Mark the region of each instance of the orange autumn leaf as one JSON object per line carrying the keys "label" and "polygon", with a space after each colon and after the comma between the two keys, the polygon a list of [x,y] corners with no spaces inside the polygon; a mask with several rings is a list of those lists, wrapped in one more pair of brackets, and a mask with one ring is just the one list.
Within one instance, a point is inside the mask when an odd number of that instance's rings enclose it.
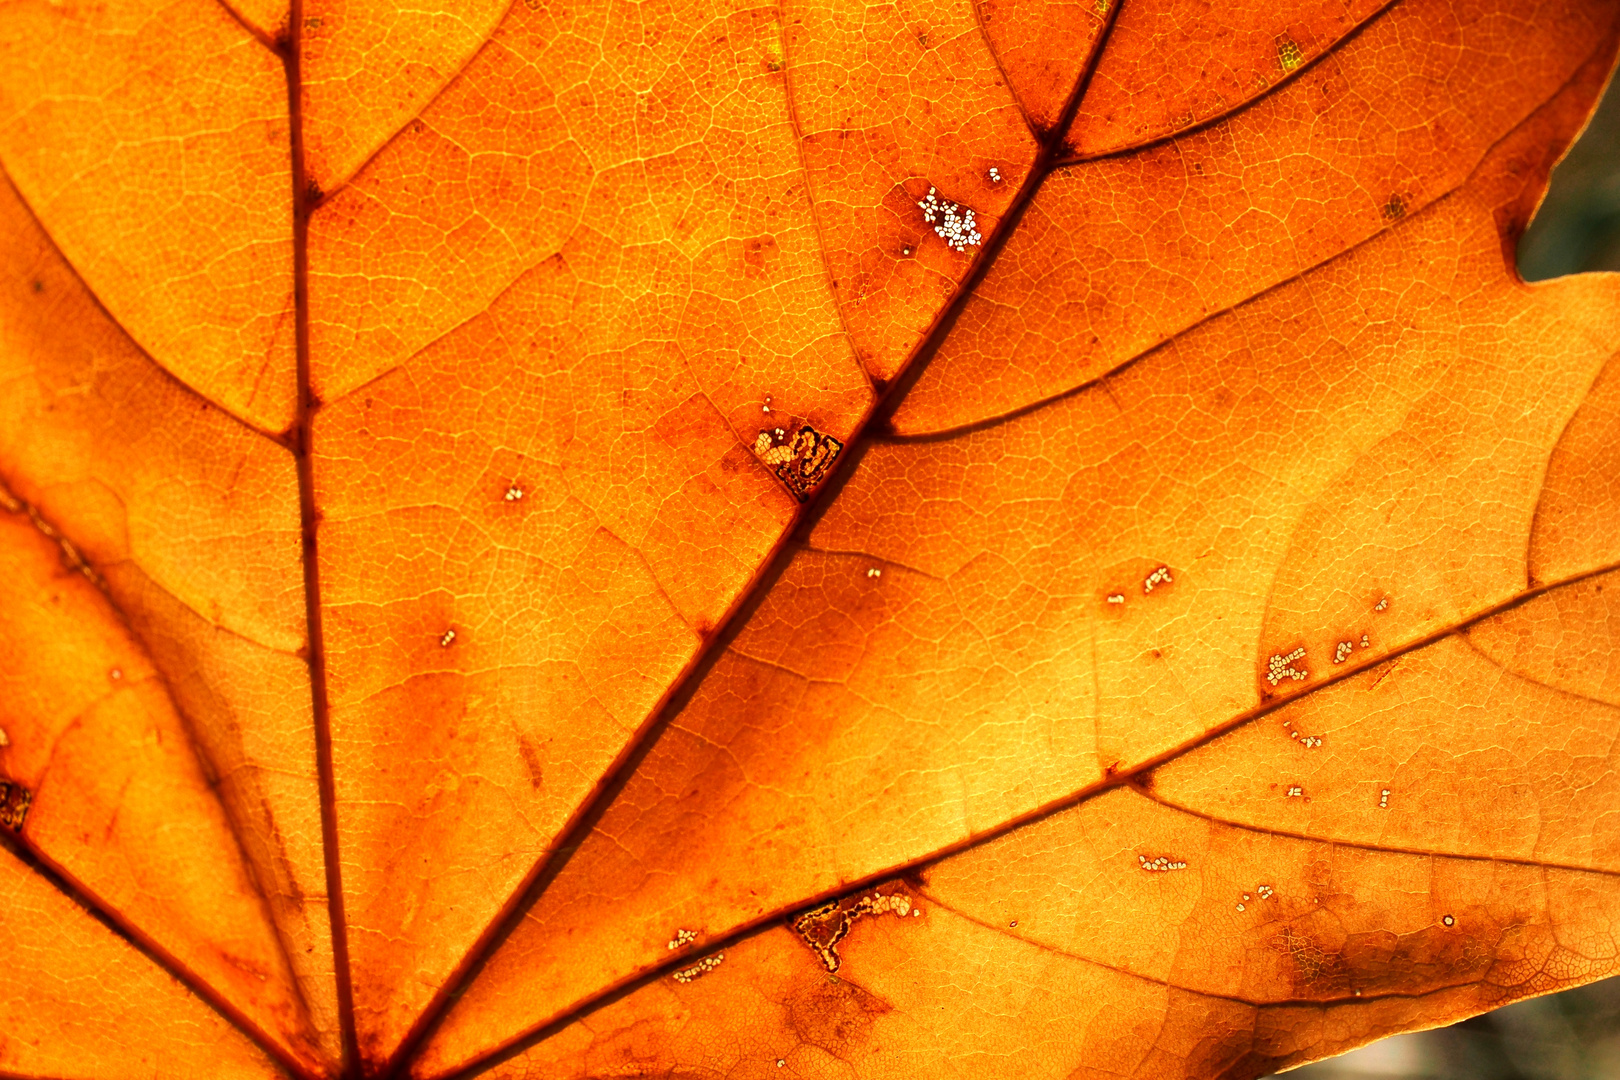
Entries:
{"label": "orange autumn leaf", "polygon": [[1595,0],[1312,0],[1212,9],[1189,0],[756,7],[548,0],[440,5],[13,0],[0,9],[0,736],[0,934],[9,944],[0,1073],[28,1077],[1122,1076],[1237,1080],[1620,971],[1620,616],[1620,280],[1595,274],[1526,286],[1512,270],[1514,244],[1614,66],[1620,6]]}

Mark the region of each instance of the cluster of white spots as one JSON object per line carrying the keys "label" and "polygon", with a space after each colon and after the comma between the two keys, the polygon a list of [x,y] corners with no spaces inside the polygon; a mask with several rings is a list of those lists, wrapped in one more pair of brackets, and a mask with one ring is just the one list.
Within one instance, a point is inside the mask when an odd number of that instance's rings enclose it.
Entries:
{"label": "cluster of white spots", "polygon": [[868,898],[866,909],[870,914],[878,915],[891,912],[903,917],[912,912],[912,903],[910,897],[903,893],[896,893],[889,896],[875,894]]}
{"label": "cluster of white spots", "polygon": [[445,631],[439,640],[441,647],[447,647],[451,645],[456,638],[456,634],[453,628]]}
{"label": "cluster of white spots", "polygon": [[1304,794],[1302,786],[1298,785],[1291,785],[1289,788],[1287,793],[1288,797],[1303,797]]}
{"label": "cluster of white spots", "polygon": [[1266,884],[1259,884],[1256,890],[1262,900],[1271,898],[1274,892],[1273,888]]}
{"label": "cluster of white spots", "polygon": [[778,1058],[775,1065],[779,1068],[785,1067],[785,1059]]}
{"label": "cluster of white spots", "polygon": [[1369,635],[1363,634],[1360,640],[1360,645],[1362,648],[1366,648],[1370,647]]}
{"label": "cluster of white spots", "polygon": [[767,395],[762,406],[762,413],[768,414],[772,411],[771,408],[772,395]]}
{"label": "cluster of white spots", "polygon": [[1354,647],[1352,642],[1346,641],[1342,641],[1337,644],[1333,660],[1333,663],[1338,664],[1342,663],[1352,652]]}
{"label": "cluster of white spots", "polygon": [[754,451],[767,465],[773,466],[792,461],[795,455],[791,446],[786,440],[786,431],[781,428],[775,428],[773,432],[761,431],[756,439]]}
{"label": "cluster of white spots", "polygon": [[726,955],[722,952],[704,958],[692,966],[673,973],[674,980],[679,983],[689,983],[716,968],[723,962]]}
{"label": "cluster of white spots", "polygon": [[667,944],[667,949],[672,951],[688,944],[695,940],[697,936],[696,932],[688,929],[677,929],[675,935]]}
{"label": "cluster of white spots", "polygon": [[1106,599],[1109,604],[1123,604],[1125,601],[1125,596],[1121,593],[1109,594]]}
{"label": "cluster of white spots", "polygon": [[1388,809],[1388,801],[1391,793],[1390,789],[1384,788],[1380,794],[1379,808],[1384,809]]}
{"label": "cluster of white spots", "polygon": [[516,485],[512,485],[507,490],[504,497],[506,501],[513,502],[520,501],[524,495],[524,491]]}
{"label": "cluster of white spots", "polygon": [[1449,914],[1447,914],[1442,917],[1442,924],[1449,928],[1455,924],[1455,920],[1453,916]]}
{"label": "cluster of white spots", "polygon": [[1235,905],[1238,912],[1244,912],[1246,909],[1246,902],[1250,901],[1251,897],[1249,893],[1243,893],[1241,901]]}
{"label": "cluster of white spots", "polygon": [[868,569],[867,574],[867,578],[880,578],[882,573],[880,568],[873,567]]}
{"label": "cluster of white spots", "polygon": [[1387,608],[1388,602],[1388,597],[1382,597],[1374,607],[1374,611],[1381,612]]}
{"label": "cluster of white spots", "polygon": [[934,230],[953,250],[964,252],[970,247],[979,245],[982,237],[975,227],[975,212],[957,203],[939,198],[934,187],[930,187],[928,195],[917,203],[922,210],[925,223],[934,225]]}
{"label": "cluster of white spots", "polygon": [[1164,856],[1155,857],[1151,860],[1143,855],[1138,855],[1139,862],[1143,871],[1154,872],[1165,872],[1183,870],[1188,866],[1185,861],[1176,861]]}
{"label": "cluster of white spots", "polygon": [[997,167],[990,167],[988,172],[989,179],[993,182],[1000,183],[1003,179]]}
{"label": "cluster of white spots", "polygon": [[109,676],[113,681],[121,680],[123,676],[121,669],[115,667],[109,671]]}
{"label": "cluster of white spots", "polygon": [[1297,730],[1293,730],[1292,725],[1292,721],[1284,721],[1283,727],[1290,729],[1291,738],[1297,741],[1303,746],[1307,748],[1314,748],[1322,745],[1323,740],[1320,736],[1312,735],[1302,736]]}
{"label": "cluster of white spots", "polygon": [[1155,585],[1174,583],[1168,566],[1160,566],[1151,573],[1144,581],[1143,588],[1144,594],[1151,593]]}
{"label": "cluster of white spots", "polygon": [[1297,669],[1292,666],[1294,661],[1302,659],[1306,654],[1306,649],[1302,646],[1285,655],[1275,654],[1269,659],[1266,679],[1273,687],[1284,678],[1290,678],[1297,681],[1307,678],[1307,672],[1302,669]]}

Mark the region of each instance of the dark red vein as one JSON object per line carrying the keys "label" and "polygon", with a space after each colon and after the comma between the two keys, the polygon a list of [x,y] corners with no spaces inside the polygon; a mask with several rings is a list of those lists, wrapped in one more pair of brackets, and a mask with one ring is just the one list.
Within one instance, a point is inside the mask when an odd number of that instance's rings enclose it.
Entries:
{"label": "dark red vein", "polygon": [[317,545],[320,515],[315,498],[310,429],[320,404],[314,395],[311,381],[309,337],[308,236],[310,217],[321,196],[313,187],[305,169],[301,73],[302,0],[292,0],[288,34],[282,55],[288,91],[292,174],[295,325],[297,396],[295,419],[289,441],[295,460],[298,481],[308,663],[320,801],[322,840],[342,1047],[341,1077],[358,1078],[360,1066],[343,895],[335,799],[335,790]]}
{"label": "dark red vein", "polygon": [[85,888],[62,867],[25,841],[0,832],[0,846],[98,923],[134,949],[233,1025],[264,1053],[297,1077],[311,1077],[306,1067],[288,1053],[284,1043],[257,1024],[243,1011],[133,922],[123,918],[114,906],[104,903],[91,891]]}

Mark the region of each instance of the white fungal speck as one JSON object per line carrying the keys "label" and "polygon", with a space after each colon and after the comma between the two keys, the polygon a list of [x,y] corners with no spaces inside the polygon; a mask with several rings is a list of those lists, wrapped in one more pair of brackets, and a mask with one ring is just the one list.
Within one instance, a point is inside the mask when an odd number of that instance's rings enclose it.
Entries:
{"label": "white fungal speck", "polygon": [[919,908],[913,908],[911,915],[914,917],[918,917],[922,914]]}
{"label": "white fungal speck", "polygon": [[1388,801],[1391,793],[1389,788],[1381,789],[1379,805],[1379,808],[1388,809]]}
{"label": "white fungal speck", "polygon": [[771,406],[772,396],[767,395],[762,406],[762,413],[770,414],[771,410]]}
{"label": "white fungal speck", "polygon": [[785,1067],[785,1059],[778,1058],[775,1065],[779,1068]]}
{"label": "white fungal speck", "polygon": [[1151,593],[1156,585],[1161,583],[1168,584],[1174,582],[1168,566],[1159,566],[1144,580],[1143,593]]}
{"label": "white fungal speck", "polygon": [[1348,641],[1337,642],[1333,663],[1338,664],[1342,663],[1353,651],[1353,643]]}
{"label": "white fungal speck", "polygon": [[449,629],[443,634],[439,640],[441,647],[447,647],[453,643],[456,638],[456,634],[453,629]]}
{"label": "white fungal speck", "polygon": [[1172,859],[1161,855],[1150,860],[1146,855],[1139,855],[1139,864],[1144,871],[1153,872],[1166,872],[1182,870],[1188,866],[1186,862]]}
{"label": "white fungal speck", "polygon": [[1295,785],[1290,786],[1287,793],[1288,797],[1301,797],[1304,795],[1302,786]]}
{"label": "white fungal speck", "polygon": [[1002,181],[1002,178],[997,167],[990,167],[988,171],[989,179],[993,182],[998,183]]}
{"label": "white fungal speck", "polygon": [[1368,634],[1362,634],[1360,641],[1360,645],[1362,648],[1366,648],[1370,647],[1370,642]]}
{"label": "white fungal speck", "polygon": [[1268,669],[1265,677],[1270,684],[1274,686],[1284,678],[1290,678],[1297,681],[1305,679],[1308,673],[1302,669],[1297,669],[1292,666],[1294,661],[1302,659],[1306,654],[1306,649],[1302,646],[1296,648],[1287,655],[1274,654],[1268,662]]}
{"label": "white fungal speck", "polygon": [[509,487],[505,494],[505,500],[513,502],[522,500],[525,492],[519,487],[514,485]]}
{"label": "white fungal speck", "polygon": [[1107,602],[1111,604],[1123,604],[1125,601],[1125,594],[1117,593],[1115,594],[1110,594],[1107,598]]}
{"label": "white fungal speck", "polygon": [[674,972],[672,976],[677,983],[689,983],[716,968],[723,962],[726,955],[722,952],[704,958],[690,967]]}
{"label": "white fungal speck", "polygon": [[959,204],[939,197],[934,187],[930,187],[928,195],[917,204],[922,210],[925,223],[933,225],[935,231],[953,250],[964,252],[969,248],[980,244],[982,237],[976,228],[974,211]]}
{"label": "white fungal speck", "polygon": [[1374,607],[1374,611],[1381,612],[1387,608],[1388,602],[1388,596],[1380,599]]}
{"label": "white fungal speck", "polygon": [[1236,910],[1241,913],[1247,909],[1243,903],[1238,903],[1236,906]]}
{"label": "white fungal speck", "polygon": [[868,578],[880,578],[882,573],[880,568],[873,567],[868,569],[867,574]]}
{"label": "white fungal speck", "polygon": [[1449,914],[1443,916],[1442,921],[1443,925],[1450,927],[1455,924],[1455,920],[1453,916]]}
{"label": "white fungal speck", "polygon": [[672,951],[688,944],[695,940],[697,936],[695,931],[687,929],[677,929],[675,936],[667,943],[667,949]]}

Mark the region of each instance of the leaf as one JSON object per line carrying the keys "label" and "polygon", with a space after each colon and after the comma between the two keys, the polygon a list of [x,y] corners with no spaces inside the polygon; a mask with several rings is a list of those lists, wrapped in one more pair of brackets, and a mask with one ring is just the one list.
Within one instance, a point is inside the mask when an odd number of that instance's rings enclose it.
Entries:
{"label": "leaf", "polygon": [[1613,641],[1620,430],[1620,284],[1597,274],[1526,287],[1511,270],[1513,244],[1613,66],[1619,11],[1589,0],[1199,6],[1186,0],[764,8],[559,2],[440,5],[12,2],[0,15],[0,617],[8,643],[0,759],[6,933],[22,993],[0,1048],[8,1075],[552,1076],[881,1074],[1251,1076],[1612,973],[1620,914]]}

